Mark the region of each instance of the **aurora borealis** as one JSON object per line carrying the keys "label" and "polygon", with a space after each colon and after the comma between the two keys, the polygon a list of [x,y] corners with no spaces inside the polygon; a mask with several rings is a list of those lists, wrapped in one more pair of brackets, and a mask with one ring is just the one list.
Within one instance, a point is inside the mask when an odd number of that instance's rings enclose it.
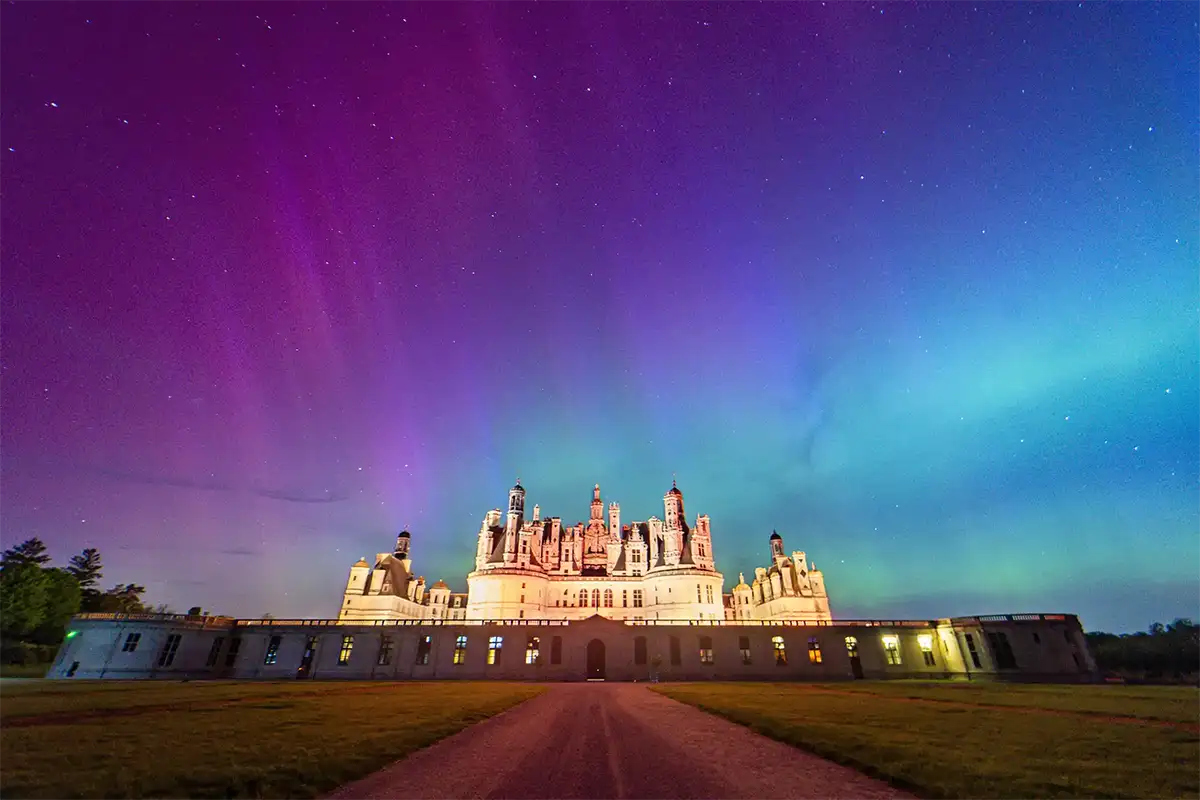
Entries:
{"label": "aurora borealis", "polygon": [[17,4],[3,6],[1,104],[2,544],[40,535],[60,562],[87,545],[102,549],[106,583],[142,582],[149,602],[237,615],[333,616],[351,562],[389,549],[399,529],[411,529],[416,570],[464,591],[480,521],[519,476],[543,514],[585,520],[593,482],[630,522],[657,513],[676,473],[691,517],[708,512],[726,589],[766,560],[772,528],[824,570],[835,616],[896,618],[1033,611],[1078,612],[1089,629],[1125,630],[1200,611],[1197,289],[1198,17],[1197,4],[175,4]]}

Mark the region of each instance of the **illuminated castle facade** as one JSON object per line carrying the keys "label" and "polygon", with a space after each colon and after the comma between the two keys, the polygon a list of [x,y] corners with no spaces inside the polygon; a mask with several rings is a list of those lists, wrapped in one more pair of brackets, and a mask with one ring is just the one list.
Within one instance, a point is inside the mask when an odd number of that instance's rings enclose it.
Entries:
{"label": "illuminated castle facade", "polygon": [[784,620],[825,621],[832,619],[822,574],[808,563],[802,550],[786,555],[778,532],[771,535],[771,565],[757,569],[752,586],[741,579],[730,595],[723,592],[723,575],[716,570],[709,517],[701,514],[690,527],[685,517],[683,493],[674,485],[664,496],[664,517],[622,525],[619,504],[609,503],[606,517],[598,483],[593,489],[589,520],[565,527],[560,517],[543,518],[536,504],[529,519],[525,517],[526,492],[519,482],[509,492],[507,513],[495,508],[484,517],[478,533],[474,571],[467,576],[468,593],[456,595],[440,580],[427,589],[424,578],[413,574],[410,554],[411,534],[400,533],[393,553],[377,554],[373,565],[362,559],[351,568],[339,614],[341,620],[433,619],[438,620],[578,620],[596,615],[622,621]]}

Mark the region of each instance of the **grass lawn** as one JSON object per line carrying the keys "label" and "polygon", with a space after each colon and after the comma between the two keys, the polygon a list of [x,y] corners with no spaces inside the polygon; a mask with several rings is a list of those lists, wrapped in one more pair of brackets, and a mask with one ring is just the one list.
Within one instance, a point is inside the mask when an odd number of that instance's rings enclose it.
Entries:
{"label": "grass lawn", "polygon": [[39,682],[9,684],[0,689],[0,797],[86,797],[312,797],[370,773],[426,745],[537,695],[541,687],[497,682],[192,682]]}
{"label": "grass lawn", "polygon": [[1162,687],[939,684],[915,682],[856,682],[824,685],[731,683],[658,685],[655,689],[670,697],[720,715],[762,733],[881,778],[924,797],[951,798],[1071,797],[1102,798],[1197,797],[1200,793],[1200,693],[1189,687]]}

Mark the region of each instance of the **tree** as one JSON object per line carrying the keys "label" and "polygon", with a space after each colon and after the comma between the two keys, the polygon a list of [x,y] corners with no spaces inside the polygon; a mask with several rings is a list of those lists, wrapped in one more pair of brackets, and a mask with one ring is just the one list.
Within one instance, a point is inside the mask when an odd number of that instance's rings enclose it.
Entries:
{"label": "tree", "polygon": [[0,630],[5,636],[20,638],[32,633],[46,618],[47,593],[48,581],[44,570],[32,563],[23,563],[14,560],[7,562],[0,576]]}
{"label": "tree", "polygon": [[103,567],[100,555],[96,548],[86,548],[79,554],[72,557],[66,571],[73,575],[83,591],[93,590],[98,591],[98,581],[102,576]]}
{"label": "tree", "polygon": [[33,537],[4,551],[0,558],[0,564],[6,567],[10,565],[30,565],[41,566],[49,562],[51,558],[47,552],[45,544],[38,537]]}
{"label": "tree", "polygon": [[49,568],[42,570],[45,586],[45,596],[42,621],[33,632],[32,637],[36,643],[53,645],[62,641],[67,625],[72,617],[80,611],[81,591],[77,579],[65,569]]}
{"label": "tree", "polygon": [[118,584],[98,597],[96,610],[103,613],[145,613],[149,611],[141,601],[141,595],[147,590],[143,586],[132,584],[122,585]]}

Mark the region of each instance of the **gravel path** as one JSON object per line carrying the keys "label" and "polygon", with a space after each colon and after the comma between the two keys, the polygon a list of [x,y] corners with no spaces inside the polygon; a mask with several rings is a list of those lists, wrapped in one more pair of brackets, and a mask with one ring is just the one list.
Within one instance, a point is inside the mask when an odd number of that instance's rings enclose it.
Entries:
{"label": "gravel path", "polygon": [[762,736],[743,727],[669,699],[636,684],[554,684],[545,693],[509,711],[464,730],[363,779],[339,788],[331,797],[352,800],[372,798],[531,798],[689,798],[909,798],[907,794],[852,770]]}

